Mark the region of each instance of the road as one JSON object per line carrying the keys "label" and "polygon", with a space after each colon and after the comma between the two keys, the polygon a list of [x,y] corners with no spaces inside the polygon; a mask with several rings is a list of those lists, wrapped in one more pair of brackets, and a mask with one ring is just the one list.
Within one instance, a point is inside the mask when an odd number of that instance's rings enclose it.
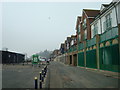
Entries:
{"label": "road", "polygon": [[103,74],[95,72],[89,71],[83,68],[71,66],[65,65],[59,62],[53,61],[53,63],[52,61],[48,67],[49,69],[48,74],[46,85],[48,86],[45,88],[118,88],[118,79],[116,78],[111,77],[107,77]]}
{"label": "road", "polygon": [[[56,61],[52,61],[52,63],[51,61],[49,66],[48,64],[48,69],[47,76],[44,83],[43,84],[44,88],[117,88],[118,86],[118,79],[116,78],[111,77],[107,77],[103,74],[96,72],[91,71],[83,68],[77,67],[66,65]],[[32,67],[32,65],[31,64],[25,65],[24,66],[20,64],[18,65],[3,65],[2,70],[2,88],[34,88],[34,77],[39,77],[39,73],[42,69],[45,66],[43,65],[40,67]]]}
{"label": "road", "polygon": [[24,66],[21,64],[17,65],[13,65],[15,66],[11,65],[3,65],[2,70],[2,88],[34,88],[34,77],[39,77],[39,73],[42,69],[44,66],[43,64],[41,67],[36,67],[38,66],[32,67],[32,66],[31,64],[25,65]]}

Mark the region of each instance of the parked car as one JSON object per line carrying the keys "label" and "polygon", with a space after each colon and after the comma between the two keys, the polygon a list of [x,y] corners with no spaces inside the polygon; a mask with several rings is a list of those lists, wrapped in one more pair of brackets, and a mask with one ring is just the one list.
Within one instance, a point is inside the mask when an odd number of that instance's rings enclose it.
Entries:
{"label": "parked car", "polygon": [[45,65],[46,63],[46,59],[42,58],[40,60],[42,65]]}

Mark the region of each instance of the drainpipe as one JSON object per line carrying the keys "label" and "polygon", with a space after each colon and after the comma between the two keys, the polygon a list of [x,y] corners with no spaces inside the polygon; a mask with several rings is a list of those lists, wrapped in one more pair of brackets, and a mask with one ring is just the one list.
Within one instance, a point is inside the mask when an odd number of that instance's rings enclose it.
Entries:
{"label": "drainpipe", "polygon": [[97,58],[96,56],[97,60],[97,69],[99,70],[100,69],[100,65],[99,54],[99,38],[100,40],[98,33],[96,36],[96,54]]}
{"label": "drainpipe", "polygon": [[84,41],[84,65],[86,69],[86,41]]}
{"label": "drainpipe", "polygon": [[[117,11],[115,4],[114,4],[114,7],[115,7],[115,13],[116,13],[116,21],[117,21],[117,25],[118,25],[118,44],[119,44],[119,54],[120,54],[120,25],[118,21],[118,15],[119,13]],[[120,59],[120,55],[119,55],[119,59]],[[119,2],[118,2],[119,3]],[[119,7],[119,6],[118,7]],[[119,9],[119,8],[118,8]]]}
{"label": "drainpipe", "polygon": [[101,29],[100,27],[101,31],[101,35],[102,33],[102,26],[101,17],[99,17],[100,21],[100,25]]}

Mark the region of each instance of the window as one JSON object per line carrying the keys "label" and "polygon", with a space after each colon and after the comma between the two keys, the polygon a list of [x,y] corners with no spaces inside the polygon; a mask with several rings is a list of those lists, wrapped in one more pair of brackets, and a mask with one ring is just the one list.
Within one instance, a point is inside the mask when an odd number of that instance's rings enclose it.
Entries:
{"label": "window", "polygon": [[105,31],[110,29],[112,26],[112,22],[111,19],[112,21],[111,16],[110,12],[107,16],[106,14],[106,21],[104,23],[104,29]]}
{"label": "window", "polygon": [[67,43],[67,49],[69,49],[69,43]]}
{"label": "window", "polygon": [[86,20],[85,18],[82,25],[82,26],[84,30],[87,26],[86,23],[87,25]]}
{"label": "window", "polygon": [[84,38],[86,41],[87,37],[87,30],[85,30],[84,33]]}
{"label": "window", "polygon": [[78,26],[78,33],[80,33],[80,23]]}
{"label": "window", "polygon": [[71,41],[71,47],[74,43],[74,40]]}
{"label": "window", "polygon": [[77,40],[81,41],[81,34],[79,34],[78,37],[79,39]]}
{"label": "window", "polygon": [[9,59],[11,56],[12,55],[8,55]]}
{"label": "window", "polygon": [[98,35],[98,24],[97,22],[94,26],[93,33],[93,38],[97,33]]}

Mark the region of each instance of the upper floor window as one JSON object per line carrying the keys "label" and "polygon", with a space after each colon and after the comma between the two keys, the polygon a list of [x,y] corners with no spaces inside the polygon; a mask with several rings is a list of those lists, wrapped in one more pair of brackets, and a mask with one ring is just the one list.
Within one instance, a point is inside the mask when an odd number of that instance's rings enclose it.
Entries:
{"label": "upper floor window", "polygon": [[85,18],[82,25],[82,26],[84,30],[87,26],[86,18]]}
{"label": "upper floor window", "polygon": [[96,23],[95,25],[94,23],[93,34],[93,38],[97,33],[98,35],[98,23]]}
{"label": "upper floor window", "polygon": [[78,25],[78,33],[80,33],[80,25]]}
{"label": "upper floor window", "polygon": [[74,43],[74,40],[71,41],[71,47]]}
{"label": "upper floor window", "polygon": [[105,31],[110,29],[112,27],[112,23],[111,14],[109,13],[110,14],[106,15],[105,19],[106,17],[106,21],[104,23],[104,29]]}
{"label": "upper floor window", "polygon": [[69,49],[69,43],[67,43],[67,49]]}
{"label": "upper floor window", "polygon": [[78,35],[78,40],[81,41],[81,34]]}

